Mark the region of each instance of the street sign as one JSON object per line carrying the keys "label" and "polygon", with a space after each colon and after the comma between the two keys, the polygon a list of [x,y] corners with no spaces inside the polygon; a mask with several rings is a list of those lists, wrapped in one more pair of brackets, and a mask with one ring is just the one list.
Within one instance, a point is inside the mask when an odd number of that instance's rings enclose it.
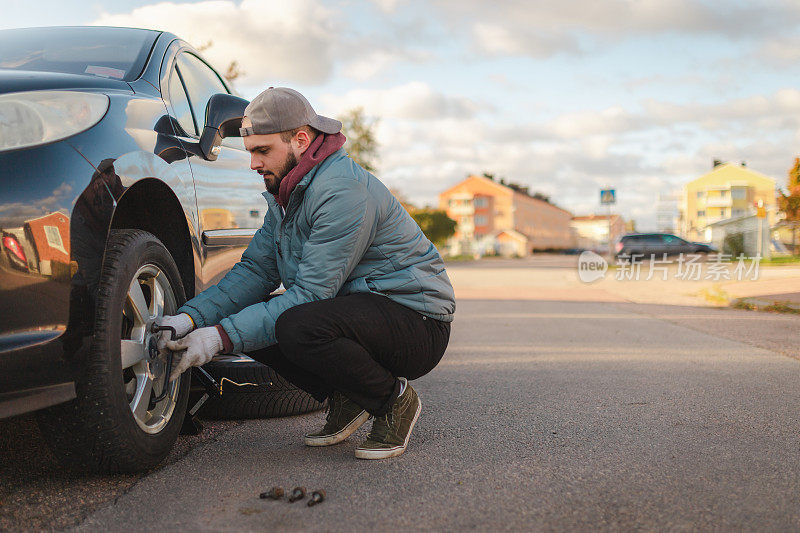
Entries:
{"label": "street sign", "polygon": [[616,193],[615,189],[606,189],[600,191],[600,203],[604,205],[616,204]]}

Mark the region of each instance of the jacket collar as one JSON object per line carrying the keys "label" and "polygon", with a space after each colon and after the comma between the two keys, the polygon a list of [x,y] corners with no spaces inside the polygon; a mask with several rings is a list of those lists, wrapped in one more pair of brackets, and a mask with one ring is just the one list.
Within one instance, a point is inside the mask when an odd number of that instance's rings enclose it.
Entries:
{"label": "jacket collar", "polygon": [[[303,192],[318,173],[323,171],[329,167],[332,162],[346,155],[344,148],[340,148],[324,160],[324,161],[317,165],[308,172],[295,187],[292,193],[291,198]],[[266,200],[270,209],[280,209],[273,195],[267,191],[261,193]]]}

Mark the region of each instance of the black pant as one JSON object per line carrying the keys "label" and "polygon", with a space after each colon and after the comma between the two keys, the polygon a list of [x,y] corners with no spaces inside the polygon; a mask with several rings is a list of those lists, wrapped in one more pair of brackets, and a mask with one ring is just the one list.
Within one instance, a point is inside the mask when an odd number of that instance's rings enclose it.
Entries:
{"label": "black pant", "polygon": [[351,295],[302,304],[289,309],[280,315],[276,323],[277,344],[246,354],[254,359],[271,367],[290,382],[322,401],[338,390],[373,415],[386,414],[400,391],[399,377],[415,379],[431,371],[441,360],[449,340],[450,323],[429,318],[383,296],[371,293],[359,293]]}

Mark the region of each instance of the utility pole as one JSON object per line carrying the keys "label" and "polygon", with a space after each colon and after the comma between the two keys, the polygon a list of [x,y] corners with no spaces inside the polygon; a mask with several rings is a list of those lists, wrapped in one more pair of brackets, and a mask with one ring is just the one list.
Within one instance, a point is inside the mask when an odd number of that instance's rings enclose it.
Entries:
{"label": "utility pole", "polygon": [[612,241],[611,228],[612,228],[611,217],[611,207],[616,201],[616,190],[608,188],[609,189],[601,189],[600,194],[600,203],[607,206],[608,228],[608,250],[610,258],[614,256],[614,245]]}
{"label": "utility pole", "polygon": [[757,240],[757,254],[761,259],[763,256],[763,222],[766,216],[766,208],[765,210],[763,199],[759,199],[757,202],[758,233]]}

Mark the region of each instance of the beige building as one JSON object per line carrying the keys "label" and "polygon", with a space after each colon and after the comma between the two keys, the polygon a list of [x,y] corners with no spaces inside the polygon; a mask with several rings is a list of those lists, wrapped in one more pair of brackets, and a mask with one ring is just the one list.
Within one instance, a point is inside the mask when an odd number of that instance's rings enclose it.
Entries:
{"label": "beige building", "polygon": [[[570,212],[485,177],[474,175],[439,194],[439,208],[446,211],[449,217],[457,222],[456,232],[450,243],[451,253],[484,253],[501,248],[505,250],[514,249],[516,255],[525,255],[535,250],[574,248],[574,239],[570,224],[572,217]],[[514,242],[513,246],[508,245],[510,241]]]}
{"label": "beige building", "polygon": [[592,250],[601,253],[607,253],[609,250],[609,227],[611,231],[611,242],[613,243],[626,232],[625,223],[623,219],[620,215],[614,214],[610,215],[610,225],[609,222],[609,215],[593,215],[586,216],[577,216],[572,218],[571,226],[575,231],[577,242],[576,244],[578,248]]}
{"label": "beige building", "polygon": [[731,218],[742,217],[756,212],[756,205],[760,200],[766,209],[768,225],[773,225],[776,221],[777,208],[776,203],[776,184],[775,180],[741,165],[716,162],[712,171],[690,182],[685,186],[679,218],[681,234],[688,239],[708,242],[712,239],[710,224]]}

